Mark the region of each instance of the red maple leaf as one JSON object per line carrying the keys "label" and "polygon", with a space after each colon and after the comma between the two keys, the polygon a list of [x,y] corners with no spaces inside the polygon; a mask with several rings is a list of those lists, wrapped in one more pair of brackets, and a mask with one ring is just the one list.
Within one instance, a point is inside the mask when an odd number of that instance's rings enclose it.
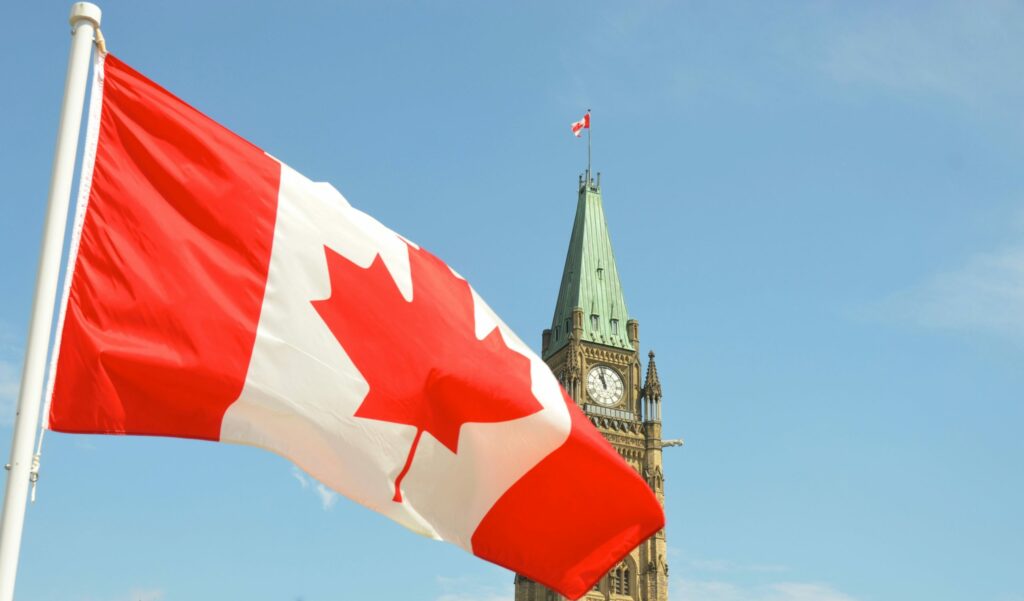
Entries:
{"label": "red maple leaf", "polygon": [[424,250],[408,247],[413,291],[413,301],[406,301],[378,254],[368,268],[362,268],[325,246],[332,296],[311,303],[369,384],[369,391],[354,416],[414,426],[416,433],[403,468],[395,478],[394,502],[402,502],[401,481],[408,472],[424,430],[451,451],[457,453],[461,426],[466,422],[486,423],[507,421],[527,416],[543,409],[531,391],[530,361],[523,355],[509,349],[496,327],[482,341],[475,337],[474,303],[468,282],[456,277],[444,263]]}

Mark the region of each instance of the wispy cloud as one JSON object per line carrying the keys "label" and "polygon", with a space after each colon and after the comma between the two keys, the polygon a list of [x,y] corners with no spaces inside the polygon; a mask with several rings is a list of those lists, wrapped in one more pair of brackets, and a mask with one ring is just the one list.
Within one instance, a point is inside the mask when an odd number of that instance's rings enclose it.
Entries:
{"label": "wispy cloud", "polygon": [[673,594],[690,601],[857,601],[856,598],[841,592],[830,586],[822,584],[799,582],[783,582],[760,585],[742,585],[724,581],[706,580],[678,579],[672,583],[674,587]]}
{"label": "wispy cloud", "polygon": [[772,563],[745,563],[728,560],[698,558],[677,547],[669,547],[668,554],[681,569],[671,581],[672,596],[694,601],[858,601],[857,599],[827,584],[801,581],[780,574],[792,571],[788,566]]}
{"label": "wispy cloud", "polygon": [[684,549],[673,546],[668,546],[668,556],[673,563],[682,564],[683,571],[688,574],[699,573],[720,573],[749,574],[782,573],[791,570],[787,566],[774,563],[744,563],[721,559],[711,559],[695,556]]}
{"label": "wispy cloud", "polygon": [[20,386],[21,371],[20,366],[22,352],[17,346],[11,329],[7,323],[0,321],[0,425],[8,425],[12,423],[14,417],[16,401]]}
{"label": "wispy cloud", "polygon": [[437,582],[441,592],[435,601],[513,601],[514,593],[511,583],[503,586],[489,583],[483,583],[479,579],[471,577],[451,577],[437,576]]}
{"label": "wispy cloud", "polygon": [[1024,245],[994,252],[975,255],[963,264],[948,271],[933,276],[907,290],[897,293],[883,303],[884,312],[925,327],[989,333],[1024,341]]}
{"label": "wispy cloud", "polygon": [[1024,86],[1019,79],[1006,76],[1015,71],[1017,58],[1024,50],[1024,4],[1007,0],[982,0],[967,2],[947,1],[920,4],[885,3],[869,7],[842,21],[823,56],[823,67],[830,76],[843,83],[878,86],[895,91],[915,94],[938,95],[989,108],[995,103],[1016,107],[1024,97]]}
{"label": "wispy cloud", "polygon": [[514,596],[511,590],[507,593],[502,593],[494,591],[484,592],[462,592],[444,593],[437,597],[437,601],[513,601]]}
{"label": "wispy cloud", "polygon": [[688,559],[684,561],[687,568],[697,571],[708,572],[736,572],[759,573],[779,573],[789,571],[786,566],[771,564],[739,564],[725,560]]}
{"label": "wispy cloud", "polygon": [[296,466],[292,466],[291,471],[292,475],[300,484],[303,489],[311,490],[317,495],[324,510],[330,510],[336,503],[339,497],[336,493],[306,474]]}
{"label": "wispy cloud", "polygon": [[[120,594],[114,597],[106,597],[110,601],[164,601],[166,598],[166,591],[159,589],[147,587],[137,587],[130,589],[126,594]],[[79,601],[96,601],[96,598],[89,596],[75,598]]]}
{"label": "wispy cloud", "polygon": [[19,390],[20,382],[20,369],[12,362],[0,359],[0,425],[7,425],[12,423],[14,417],[16,398]]}
{"label": "wispy cloud", "polygon": [[134,589],[129,593],[128,600],[131,601],[162,601],[165,599],[166,595],[165,591],[157,589]]}

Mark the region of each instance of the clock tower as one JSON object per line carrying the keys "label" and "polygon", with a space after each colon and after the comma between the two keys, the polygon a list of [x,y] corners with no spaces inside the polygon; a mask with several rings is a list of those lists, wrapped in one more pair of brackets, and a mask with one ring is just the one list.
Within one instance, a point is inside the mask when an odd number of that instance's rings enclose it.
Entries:
{"label": "clock tower", "polygon": [[[638,321],[628,315],[603,209],[599,173],[595,182],[588,173],[579,180],[577,208],[551,327],[542,334],[542,357],[574,400],[625,461],[647,481],[664,506],[661,425],[661,388],[653,353],[649,352],[646,376],[642,377]],[[667,601],[668,572],[665,533],[662,529],[631,552],[582,598],[587,601]],[[518,574],[515,580],[515,601],[559,601],[562,596]],[[601,496],[615,493],[594,482],[594,495],[584,494],[580,502],[596,502]]]}

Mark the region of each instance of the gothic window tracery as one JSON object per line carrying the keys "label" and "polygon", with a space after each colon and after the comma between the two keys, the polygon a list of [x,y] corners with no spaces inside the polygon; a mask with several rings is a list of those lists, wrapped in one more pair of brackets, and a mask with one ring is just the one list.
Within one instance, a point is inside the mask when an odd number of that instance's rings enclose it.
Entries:
{"label": "gothic window tracery", "polygon": [[619,595],[631,595],[630,569],[625,564],[621,564],[609,573],[609,592]]}

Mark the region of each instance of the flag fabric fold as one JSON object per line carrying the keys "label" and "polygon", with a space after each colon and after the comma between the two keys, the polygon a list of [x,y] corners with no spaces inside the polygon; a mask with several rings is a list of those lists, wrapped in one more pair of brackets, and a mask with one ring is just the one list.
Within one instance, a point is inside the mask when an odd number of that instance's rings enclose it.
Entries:
{"label": "flag fabric fold", "polygon": [[571,128],[573,134],[577,137],[581,137],[583,129],[590,129],[590,112],[588,111],[581,120],[572,123]]}
{"label": "flag fabric fold", "polygon": [[[202,114],[109,54],[97,58],[79,203],[50,382],[47,427],[62,432],[173,436],[253,445],[281,454],[333,489],[423,535],[447,541],[544,584],[571,598],[578,598],[620,558],[665,524],[661,507],[646,483],[607,443],[564,392],[546,365],[513,333],[462,278],[441,261],[357,209],[329,184],[313,182]],[[614,500],[588,501],[594,483],[617,491]]]}

